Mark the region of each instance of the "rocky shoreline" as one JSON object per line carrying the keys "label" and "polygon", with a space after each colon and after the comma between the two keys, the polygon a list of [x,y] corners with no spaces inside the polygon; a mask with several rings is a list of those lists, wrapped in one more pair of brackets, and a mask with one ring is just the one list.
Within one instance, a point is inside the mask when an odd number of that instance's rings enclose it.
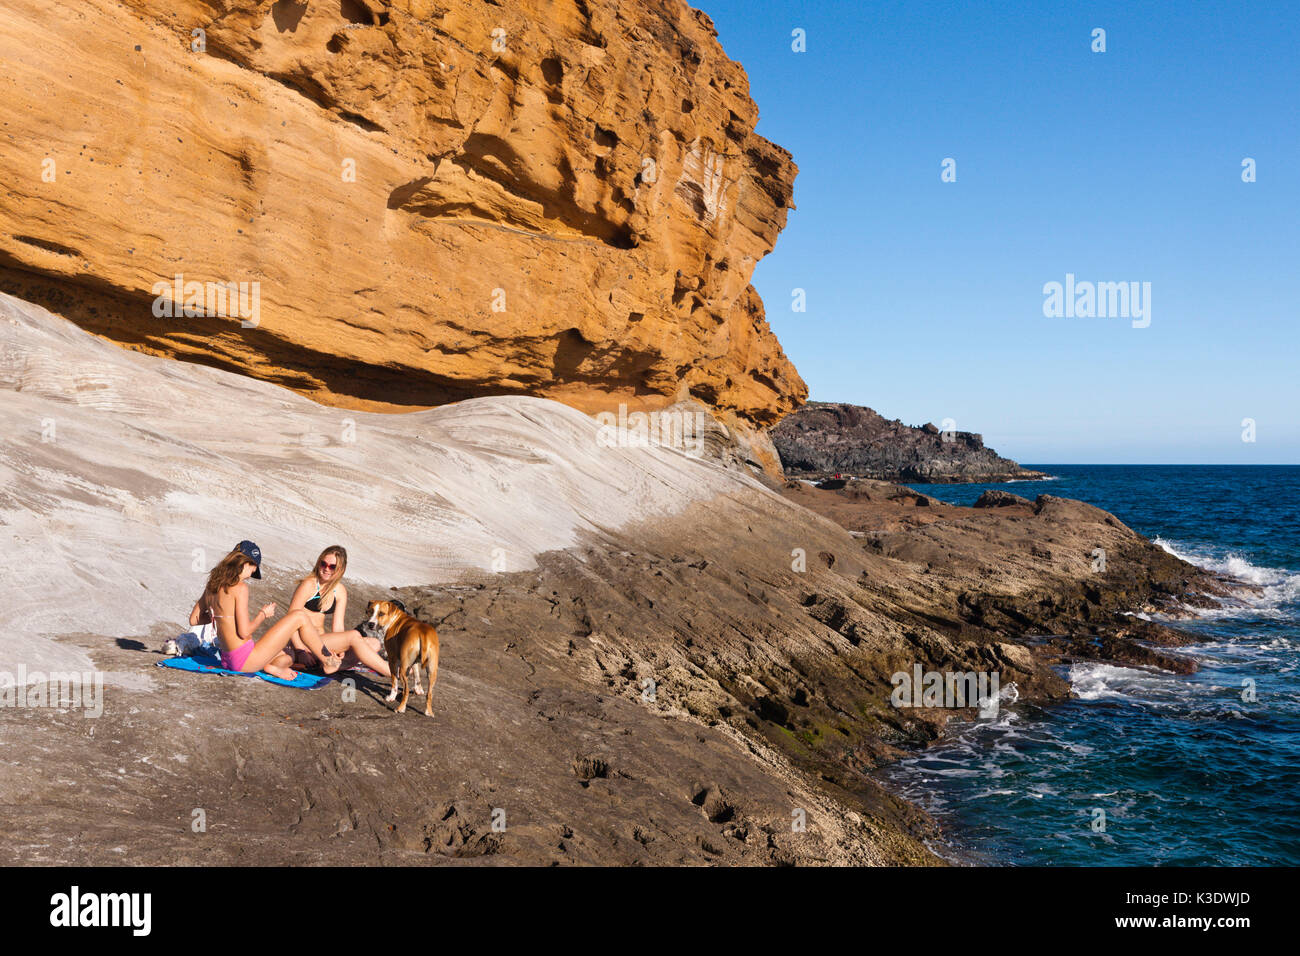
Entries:
{"label": "rocky shoreline", "polygon": [[910,427],[897,420],[890,421],[869,408],[843,403],[809,402],[769,430],[787,476],[815,480],[851,477],[900,482],[941,483],[973,483],[1036,480],[1051,477],[1042,472],[1027,469],[985,447],[981,435],[952,428],[942,429],[932,423]]}
{"label": "rocky shoreline", "polygon": [[[925,846],[940,834],[937,823],[880,786],[875,770],[940,737],[948,720],[974,717],[973,709],[891,707],[891,674],[907,670],[996,670],[1024,703],[1050,703],[1071,693],[1053,665],[1084,659],[1186,671],[1191,661],[1165,651],[1188,641],[1177,629],[1126,615],[1206,601],[1227,583],[1184,563],[1095,507],[1049,496],[961,509],[882,482],[854,482],[834,492],[791,481],[779,496],[763,489],[728,494],[676,517],[586,538],[581,547],[543,554],[536,571],[469,575],[454,584],[381,590],[354,584],[356,603],[393,592],[440,630],[445,651],[432,722],[413,712],[397,718],[381,701],[386,688],[359,675],[354,700],[339,688],[291,692],[252,680],[193,676],[153,668],[166,627],[131,635],[65,635],[104,668],[149,673],[160,686],[151,692],[109,693],[104,717],[91,723],[72,709],[0,713],[8,772],[0,786],[7,863],[386,863],[915,865],[941,862]],[[190,832],[195,809],[203,809],[207,832]],[[1108,555],[1104,572],[1093,570],[1098,548]]]}

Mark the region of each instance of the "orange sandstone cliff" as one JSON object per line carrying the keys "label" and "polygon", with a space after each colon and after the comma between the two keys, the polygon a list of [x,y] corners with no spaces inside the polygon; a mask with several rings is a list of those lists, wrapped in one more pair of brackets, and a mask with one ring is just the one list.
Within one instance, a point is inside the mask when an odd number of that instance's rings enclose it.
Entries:
{"label": "orange sandstone cliff", "polygon": [[[8,0],[0,14],[0,182],[0,289],[37,302],[124,346],[239,370],[337,405],[401,411],[481,395],[523,393],[553,398],[590,412],[616,407],[653,408],[694,397],[741,425],[768,426],[805,399],[806,388],[770,330],[749,277],[784,225],[796,170],[788,153],[754,133],[757,114],[743,69],[724,54],[709,18],[677,0],[77,0]],[[243,313],[237,296],[197,303],[217,314],[186,315],[183,306],[185,283],[246,285]]]}

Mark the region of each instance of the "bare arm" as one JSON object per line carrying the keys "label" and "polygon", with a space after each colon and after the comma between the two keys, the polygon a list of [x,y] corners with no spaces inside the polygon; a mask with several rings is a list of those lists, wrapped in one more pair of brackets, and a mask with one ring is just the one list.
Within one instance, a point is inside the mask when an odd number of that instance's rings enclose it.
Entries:
{"label": "bare arm", "polygon": [[310,599],[312,591],[312,578],[308,577],[300,582],[296,588],[291,599],[290,610],[305,608],[306,601]]}
{"label": "bare arm", "polygon": [[332,631],[337,633],[345,630],[345,626],[347,599],[347,592],[345,587],[340,582],[335,589],[336,599],[332,625]]}
{"label": "bare arm", "polygon": [[195,602],[189,617],[189,625],[192,627],[200,625],[202,623],[206,623],[207,613],[206,609],[202,604],[202,597]]}
{"label": "bare arm", "polygon": [[[313,590],[313,579],[309,577],[299,582],[292,597],[289,610],[303,609]],[[309,650],[296,630],[291,636],[290,646],[298,650],[308,651]]]}
{"label": "bare arm", "polygon": [[250,621],[248,617],[248,586],[242,582],[233,589],[235,600],[235,622],[237,626],[237,632],[242,641],[251,639],[256,630],[261,626],[264,621],[274,613],[275,607],[274,602],[268,604]]}

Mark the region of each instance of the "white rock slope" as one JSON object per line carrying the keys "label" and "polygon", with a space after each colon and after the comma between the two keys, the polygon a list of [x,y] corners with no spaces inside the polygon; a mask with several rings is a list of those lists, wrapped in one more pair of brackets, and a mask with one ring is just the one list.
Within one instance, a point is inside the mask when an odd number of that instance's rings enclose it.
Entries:
{"label": "white rock slope", "polygon": [[66,632],[136,635],[161,622],[182,622],[211,565],[242,537],[257,541],[270,571],[305,573],[322,547],[339,542],[349,550],[349,577],[382,586],[445,582],[467,569],[525,570],[542,551],[571,546],[583,531],[609,531],[742,488],[764,490],[752,477],[667,448],[601,448],[595,419],[551,400],[489,397],[402,416],[324,408],[288,390],[226,372],[126,351],[32,305],[0,293],[0,669],[90,669],[84,653],[50,639]]}

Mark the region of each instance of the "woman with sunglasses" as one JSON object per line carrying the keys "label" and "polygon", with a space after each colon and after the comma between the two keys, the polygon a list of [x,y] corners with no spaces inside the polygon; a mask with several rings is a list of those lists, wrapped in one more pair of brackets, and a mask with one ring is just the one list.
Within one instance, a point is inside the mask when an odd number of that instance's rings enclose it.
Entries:
{"label": "woman with sunglasses", "polygon": [[285,652],[297,645],[301,646],[304,660],[310,657],[313,664],[319,659],[321,667],[328,673],[338,669],[338,662],[323,645],[308,613],[302,609],[290,611],[279,621],[271,625],[260,638],[254,638],[254,632],[277,613],[275,602],[268,603],[251,619],[248,614],[249,594],[247,579],[260,577],[261,552],[255,543],[246,540],[241,542],[212,569],[202,595],[196,602],[190,614],[190,625],[213,624],[218,638],[221,665],[229,670],[251,673],[262,671],[285,680],[293,680],[298,676],[291,668],[295,658]]}
{"label": "woman with sunglasses", "polygon": [[[344,624],[348,599],[347,590],[342,581],[347,562],[346,550],[340,546],[330,546],[321,553],[312,572],[301,580],[291,599],[290,612],[300,609],[305,612],[316,630],[324,649],[332,655],[342,655],[339,667],[348,668],[360,662],[384,677],[391,676],[387,663],[379,653],[379,639],[363,637],[356,629],[346,630]],[[296,633],[285,650],[287,660],[279,662],[288,666],[313,666],[316,657]]]}

